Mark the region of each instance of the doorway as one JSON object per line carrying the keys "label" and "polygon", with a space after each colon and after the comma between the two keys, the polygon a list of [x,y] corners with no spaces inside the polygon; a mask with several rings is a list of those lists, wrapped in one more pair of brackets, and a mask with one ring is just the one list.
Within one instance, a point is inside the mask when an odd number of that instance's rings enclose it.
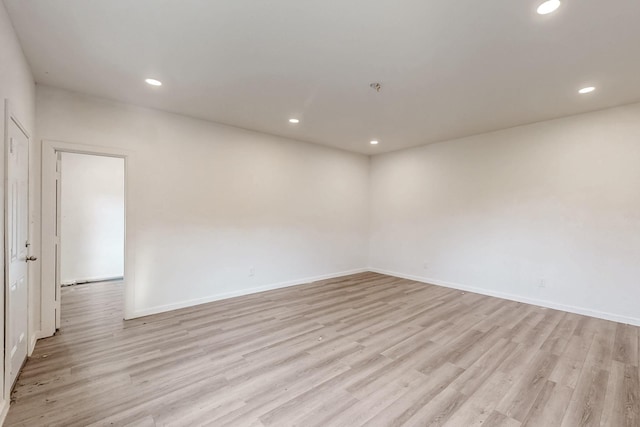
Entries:
{"label": "doorway", "polygon": [[124,295],[124,310],[120,310],[121,318],[131,318],[132,286],[132,276],[133,236],[131,232],[132,216],[132,200],[129,178],[133,155],[127,150],[45,140],[42,144],[42,300],[41,313],[42,337],[51,336],[61,327],[61,304],[63,289],[70,290],[66,285],[90,286],[96,283],[108,283],[121,282],[120,288]]}
{"label": "doorway", "polygon": [[60,286],[67,286],[109,281],[122,281],[124,273],[124,158],[59,152],[60,170],[60,190],[58,194],[60,237]]}
{"label": "doorway", "polygon": [[[64,327],[63,308],[70,305],[65,300],[73,296],[77,303],[87,303],[107,285],[121,305],[114,310],[123,318],[122,298],[124,266],[124,158],[63,152],[58,152],[59,172],[58,212],[59,240],[58,257],[60,294],[61,298],[61,321],[60,326]],[[91,286],[97,289],[90,290],[78,288]]]}

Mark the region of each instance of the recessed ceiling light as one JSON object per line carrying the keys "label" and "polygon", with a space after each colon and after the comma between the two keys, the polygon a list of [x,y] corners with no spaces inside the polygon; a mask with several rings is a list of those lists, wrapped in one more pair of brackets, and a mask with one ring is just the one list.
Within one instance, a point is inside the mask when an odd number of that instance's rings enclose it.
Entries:
{"label": "recessed ceiling light", "polygon": [[289,118],[289,123],[296,124],[297,124],[301,121],[299,119],[291,118],[290,120]]}
{"label": "recessed ceiling light", "polygon": [[161,86],[162,84],[162,82],[158,80],[150,78],[146,78],[148,79],[145,79],[145,82],[150,85],[155,86]]}
{"label": "recessed ceiling light", "polygon": [[580,95],[581,94],[587,94],[595,91],[595,87],[586,87],[579,90]]}
{"label": "recessed ceiling light", "polygon": [[371,143],[369,144],[374,145],[376,145],[380,142],[376,140],[373,140],[369,142]]}
{"label": "recessed ceiling light", "polygon": [[537,13],[541,15],[545,15],[553,12],[559,8],[561,4],[560,0],[548,0],[541,4],[537,9]]}

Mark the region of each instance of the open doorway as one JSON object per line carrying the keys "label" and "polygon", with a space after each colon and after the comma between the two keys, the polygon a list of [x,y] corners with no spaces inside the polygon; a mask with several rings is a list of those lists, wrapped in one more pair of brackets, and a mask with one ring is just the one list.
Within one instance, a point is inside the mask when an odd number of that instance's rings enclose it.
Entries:
{"label": "open doorway", "polygon": [[[70,289],[96,289],[95,283],[117,283],[108,302],[95,295],[92,307],[74,307],[67,311],[80,310],[97,314],[96,310],[109,307],[110,316],[119,321],[134,317],[133,302],[133,257],[135,253],[134,235],[132,228],[135,199],[132,195],[130,179],[134,154],[125,149],[46,140],[42,140],[42,207],[41,320],[41,331],[39,337],[52,336],[62,325],[61,319],[63,292],[80,297],[79,292],[65,292]],[[86,191],[86,187],[93,188],[94,195],[101,195],[97,200],[89,201],[87,195],[69,195],[74,190]],[[96,222],[106,218],[110,222],[98,231]],[[81,209],[88,218],[78,219]],[[106,171],[98,175],[98,169],[106,165]],[[63,228],[73,233],[65,238]],[[73,232],[82,240],[74,242]],[[107,193],[104,186],[113,186]],[[80,305],[87,300],[80,298]],[[68,195],[72,201],[65,201]]]}
{"label": "open doorway", "polygon": [[61,156],[60,226],[61,248],[60,259],[60,281],[62,286],[107,281],[121,281],[124,273],[124,159],[121,158],[62,152]]}
{"label": "open doorway", "polygon": [[59,229],[59,275],[58,279],[61,290],[61,327],[106,323],[110,320],[120,321],[124,315],[123,279],[124,273],[125,196],[124,185],[125,166],[123,158],[98,155],[58,152],[59,170],[58,215]]}

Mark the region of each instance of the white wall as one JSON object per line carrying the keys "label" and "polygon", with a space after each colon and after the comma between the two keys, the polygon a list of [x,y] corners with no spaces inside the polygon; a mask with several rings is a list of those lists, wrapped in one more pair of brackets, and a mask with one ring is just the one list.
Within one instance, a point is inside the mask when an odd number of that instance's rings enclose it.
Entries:
{"label": "white wall", "polygon": [[[34,107],[35,87],[32,74],[19,44],[11,23],[6,12],[3,2],[0,1],[0,110],[3,114],[0,118],[0,139],[2,143],[2,149],[0,149],[0,176],[4,176],[5,160],[4,156],[5,120],[5,99],[9,99],[12,111],[27,130],[32,136],[34,125]],[[36,289],[30,287],[30,304],[35,305],[37,309],[30,313],[29,322],[30,337],[35,338],[34,331],[39,329],[39,308]],[[0,342],[4,342],[4,293],[0,291]],[[0,393],[0,424],[8,408],[8,401]],[[0,243],[0,271],[4,271],[4,246]],[[0,185],[0,199],[4,201],[4,185]],[[4,209],[0,209],[0,224],[4,224]],[[4,225],[0,232],[0,240],[4,242]],[[30,265],[30,275],[38,274],[34,270],[35,266]],[[0,362],[0,379],[4,370],[4,364]],[[32,351],[33,340],[29,344],[29,352]],[[0,280],[4,281],[4,275]]]}
{"label": "white wall", "polygon": [[124,272],[124,159],[120,158],[69,153],[61,153],[61,280],[63,284],[122,277]]}
{"label": "white wall", "polygon": [[477,288],[480,292],[519,299],[640,324],[640,140],[640,104],[623,107],[520,127],[373,157],[371,173],[372,196],[370,264],[375,269],[456,287]]}
{"label": "white wall", "polygon": [[143,314],[285,283],[362,268],[367,263],[376,270],[580,312],[640,324],[638,309],[640,266],[640,143],[640,104],[616,108],[368,158],[311,144],[307,144],[45,87],[37,87],[38,138],[125,148],[136,152],[136,170],[131,172],[138,205],[134,226],[138,244],[135,265],[135,314]]}
{"label": "white wall", "polygon": [[[135,234],[136,243],[134,272],[135,280],[134,314],[139,315],[204,301],[213,297],[247,292],[253,289],[288,283],[365,268],[368,239],[367,217],[369,160],[366,156],[225,126],[150,109],[140,108],[51,88],[37,86],[37,118],[38,140],[45,139],[122,148],[135,152],[135,169],[127,170],[136,205],[135,221],[126,227]],[[249,275],[250,266],[255,268],[254,276]]]}

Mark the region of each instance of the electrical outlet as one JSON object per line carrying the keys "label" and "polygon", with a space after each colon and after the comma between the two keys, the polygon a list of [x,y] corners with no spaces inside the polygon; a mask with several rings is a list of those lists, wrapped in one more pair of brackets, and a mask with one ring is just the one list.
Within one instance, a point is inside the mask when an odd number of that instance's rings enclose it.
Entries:
{"label": "electrical outlet", "polygon": [[540,278],[538,283],[538,287],[541,288],[546,288],[546,279],[544,278]]}
{"label": "electrical outlet", "polygon": [[252,265],[249,269],[249,276],[252,277],[255,275],[255,269]]}
{"label": "electrical outlet", "polygon": [[423,262],[423,268],[424,270],[428,270],[429,267],[428,262],[424,261],[426,262]]}

